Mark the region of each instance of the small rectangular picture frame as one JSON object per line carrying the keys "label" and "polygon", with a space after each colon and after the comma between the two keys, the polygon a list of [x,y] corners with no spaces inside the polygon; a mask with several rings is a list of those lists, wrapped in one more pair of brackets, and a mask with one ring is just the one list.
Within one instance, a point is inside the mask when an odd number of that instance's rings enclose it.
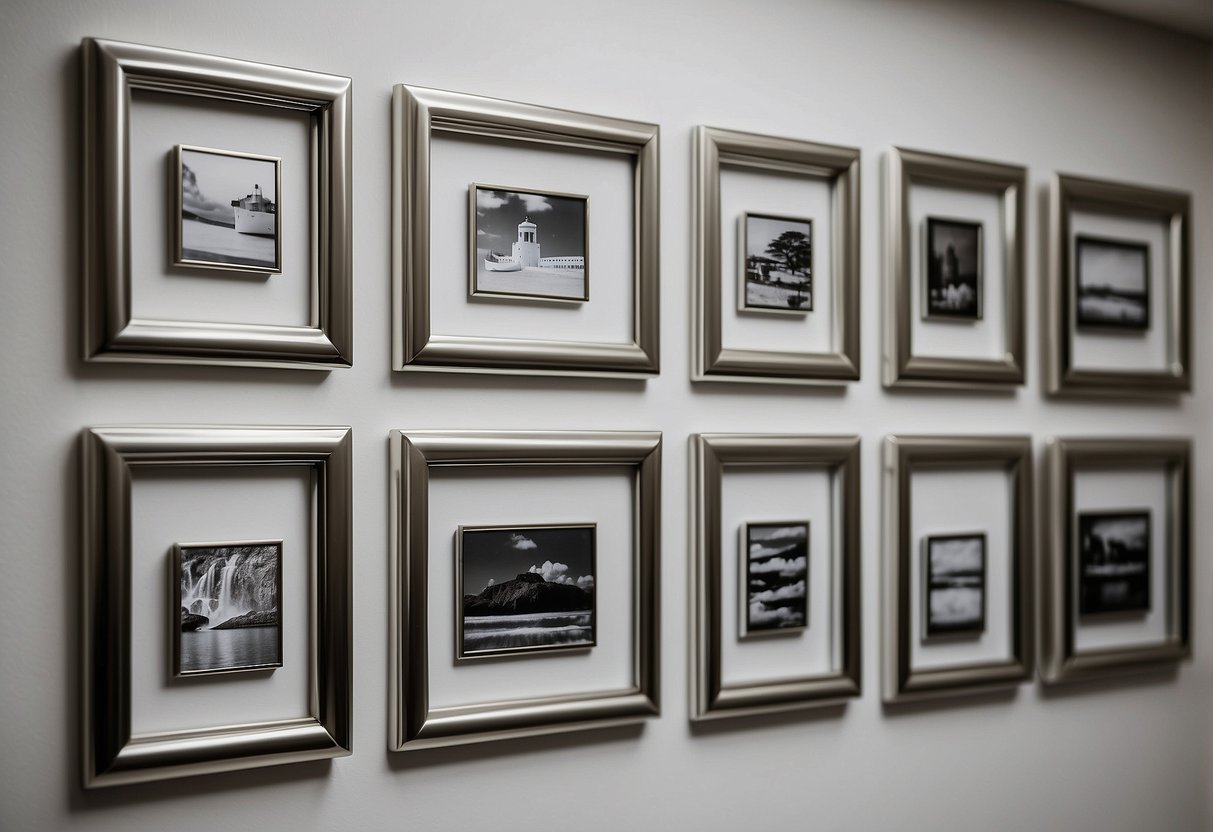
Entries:
{"label": "small rectangular picture frame", "polygon": [[[1081,329],[1093,329],[1106,328],[1139,331],[1145,331],[1149,326],[1150,298],[1150,264],[1148,243],[1083,234],[1079,234],[1074,237],[1075,253],[1075,281],[1074,292],[1075,326]],[[1134,298],[1122,299],[1125,303],[1140,309],[1140,314],[1115,316],[1109,315],[1095,315],[1083,302],[1086,255],[1096,247],[1140,254],[1142,285],[1140,300],[1133,304]]]}
{"label": "small rectangular picture frame", "polygon": [[[589,620],[587,625],[576,622],[583,630],[588,630],[581,639],[549,644],[528,644],[476,649],[469,649],[467,642],[467,618],[465,608],[466,591],[465,578],[466,536],[494,532],[506,532],[510,533],[554,531],[563,532],[588,531],[588,550],[585,554],[589,564],[589,571],[582,574],[597,578],[597,523],[581,523],[494,525],[490,526],[460,525],[456,531],[456,572],[454,605],[456,612],[455,642],[455,662],[463,662],[508,657],[534,656],[565,652],[586,652],[597,645],[597,601],[592,582],[589,591]],[[573,564],[567,549],[561,552],[562,559],[571,561],[568,566]],[[528,538],[532,544],[538,535],[532,534]],[[565,627],[574,625],[566,622]]]}
{"label": "small rectangular picture frame", "polygon": [[[923,641],[927,642],[943,638],[968,637],[981,633],[986,629],[987,537],[984,532],[970,532],[925,535],[922,540],[923,579],[922,583]],[[970,540],[980,541],[980,563],[979,614],[974,620],[952,623],[940,622],[935,620],[932,598],[937,589],[933,554],[935,545]]]}
{"label": "small rectangular picture frame", "polygon": [[[1046,446],[1044,542],[1041,551],[1041,680],[1047,684],[1059,684],[1174,667],[1191,656],[1191,442],[1188,438],[1154,437],[1055,437]],[[1075,506],[1074,479],[1077,471],[1113,471],[1156,468],[1161,465],[1166,473],[1166,504],[1164,516],[1150,519],[1162,526],[1167,544],[1165,574],[1150,577],[1163,585],[1165,636],[1155,644],[1114,645],[1078,651],[1075,645],[1075,623],[1079,605],[1080,555]],[[1132,497],[1126,498],[1125,506],[1133,506]]]}
{"label": "small rectangular picture frame", "polygon": [[[741,639],[760,638],[800,633],[808,629],[809,613],[808,593],[811,522],[805,519],[786,521],[754,521],[744,523],[740,529],[739,564],[739,595],[740,609],[739,618]],[[755,542],[753,530],[765,528],[785,529],[794,527],[803,531],[798,537],[803,537],[805,565],[796,571],[803,586],[797,606],[802,607],[799,611],[800,624],[779,623],[774,626],[756,626],[753,620],[755,599],[752,591],[751,555]]]}
{"label": "small rectangular picture frame", "polygon": [[[737,308],[739,312],[748,313],[803,316],[813,310],[815,293],[813,281],[814,271],[813,245],[814,241],[813,233],[814,223],[812,218],[746,211],[739,218],[739,239],[743,242],[738,247],[738,279]],[[808,297],[806,302],[792,304],[790,294],[787,301],[783,306],[772,304],[763,305],[749,303],[750,261],[749,247],[752,233],[751,220],[762,220],[807,228],[806,238],[808,250],[804,257],[804,266],[807,270]]]}
{"label": "small rectangular picture frame", "polygon": [[[927,217],[923,225],[924,231],[922,283],[922,319],[932,321],[952,321],[960,323],[981,320],[983,316],[984,292],[984,227],[982,223],[956,218],[931,215]],[[935,232],[947,227],[965,229],[972,232],[977,239],[974,246],[975,264],[974,278],[975,282],[973,306],[972,312],[956,311],[935,308],[932,283],[935,278],[933,267]]]}

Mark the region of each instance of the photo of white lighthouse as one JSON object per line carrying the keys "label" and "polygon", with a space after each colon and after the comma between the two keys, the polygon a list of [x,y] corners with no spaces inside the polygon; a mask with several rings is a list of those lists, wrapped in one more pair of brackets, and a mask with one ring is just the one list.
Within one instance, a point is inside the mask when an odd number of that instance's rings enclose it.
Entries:
{"label": "photo of white lighthouse", "polygon": [[536,191],[521,191],[474,184],[470,186],[471,242],[470,246],[469,293],[473,296],[496,296],[568,301],[587,301],[589,297],[587,262],[587,196]]}

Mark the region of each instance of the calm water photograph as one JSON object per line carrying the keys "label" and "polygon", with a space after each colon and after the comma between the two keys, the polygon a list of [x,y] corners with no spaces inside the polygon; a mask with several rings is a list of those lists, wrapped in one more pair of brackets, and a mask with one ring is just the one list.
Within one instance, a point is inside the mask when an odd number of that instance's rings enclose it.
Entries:
{"label": "calm water photograph", "polygon": [[1076,321],[1079,326],[1113,328],[1142,331],[1149,327],[1149,247],[1144,243],[1079,236],[1075,241],[1076,285]]}
{"label": "calm water photograph", "polygon": [[951,634],[977,634],[985,629],[986,538],[984,534],[928,536],[924,541],[927,591],[926,618],[926,636]]}
{"label": "calm water photograph", "polygon": [[1081,615],[1144,612],[1150,609],[1150,512],[1143,510],[1105,512],[1083,512],[1078,515],[1078,529],[1080,556],[1079,610]]}
{"label": "calm water photograph", "polygon": [[176,149],[180,179],[179,242],[174,265],[269,273],[281,271],[278,207],[280,184],[280,159],[182,145]]}

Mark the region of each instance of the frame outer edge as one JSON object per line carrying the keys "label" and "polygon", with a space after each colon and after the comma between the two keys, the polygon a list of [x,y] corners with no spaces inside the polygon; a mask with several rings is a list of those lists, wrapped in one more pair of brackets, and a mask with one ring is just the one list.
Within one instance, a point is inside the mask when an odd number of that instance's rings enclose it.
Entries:
{"label": "frame outer edge", "polygon": [[898,551],[900,544],[899,524],[901,520],[899,510],[900,446],[897,436],[886,436],[883,446],[882,461],[884,486],[883,567],[881,574],[881,593],[883,600],[881,611],[882,647],[882,699],[886,703],[895,701],[901,689],[900,675],[901,671],[898,649],[900,623]]}

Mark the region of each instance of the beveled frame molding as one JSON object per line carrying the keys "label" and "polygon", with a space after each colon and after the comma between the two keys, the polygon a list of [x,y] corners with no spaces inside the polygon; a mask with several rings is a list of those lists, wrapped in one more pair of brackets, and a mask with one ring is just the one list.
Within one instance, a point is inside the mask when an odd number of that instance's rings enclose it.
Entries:
{"label": "beveled frame molding", "polygon": [[[1043,295],[1045,301],[1046,391],[1052,395],[1174,396],[1191,390],[1191,336],[1190,332],[1191,262],[1190,223],[1191,197],[1189,193],[1055,173],[1050,192],[1049,260]],[[1075,368],[1071,360],[1076,317],[1073,308],[1075,288],[1072,251],[1071,213],[1076,210],[1135,218],[1161,220],[1167,224],[1166,293],[1151,304],[1164,311],[1163,323],[1166,328],[1167,368],[1158,370],[1112,370]]]}
{"label": "beveled frame molding", "polygon": [[[917,386],[1001,388],[1025,383],[1025,274],[1024,270],[1026,167],[893,147],[888,155],[887,218],[885,246],[884,341],[883,383],[885,387]],[[912,321],[913,275],[909,200],[911,188],[919,183],[969,191],[991,192],[1000,198],[1002,210],[1004,292],[1001,301],[1006,337],[1002,359],[959,358],[914,355],[912,349]],[[983,285],[981,292],[981,305],[989,313],[992,305]],[[924,287],[927,279],[924,255],[922,280]]]}
{"label": "beveled frame molding", "polygon": [[[393,430],[390,435],[391,493],[391,586],[389,750],[404,751],[606,727],[637,722],[659,714],[660,658],[660,551],[661,434],[657,432],[423,431]],[[633,497],[633,685],[620,689],[433,708],[429,702],[428,667],[428,578],[429,480],[431,467],[565,467],[572,469],[630,465],[633,469]]]}
{"label": "beveled frame molding", "polygon": [[[693,343],[691,376],[693,381],[715,381],[836,385],[860,379],[859,248],[860,229],[859,202],[860,150],[853,148],[698,126],[693,133],[693,262],[692,313]],[[833,285],[832,350],[826,353],[810,353],[726,348],[722,342],[722,293],[720,173],[724,166],[777,172],[827,181],[831,184],[831,261],[826,275]]]}
{"label": "beveled frame molding", "polygon": [[[352,752],[352,472],[351,429],[344,427],[115,426],[84,429],[82,436],[83,492],[81,615],[82,757],[84,787],[91,788],[345,756]],[[137,469],[176,468],[210,469],[256,465],[306,467],[312,471],[313,559],[311,563],[309,697],[312,712],[308,717],[141,734],[131,732],[131,574],[131,481]]]}
{"label": "beveled frame molding", "polygon": [[[883,701],[888,704],[953,695],[981,693],[1015,686],[1032,678],[1035,660],[1033,601],[1033,547],[1034,541],[1032,446],[1029,436],[987,436],[953,437],[892,435],[884,442],[884,568],[882,578],[883,614]],[[912,600],[911,596],[913,552],[918,549],[911,535],[912,488],[911,479],[914,470],[931,469],[960,470],[1001,464],[1012,481],[1010,566],[1012,624],[1010,630],[1012,657],[1008,659],[917,671],[911,666]]]}
{"label": "beveled frame molding", "polygon": [[[401,84],[393,89],[392,143],[393,309],[392,361],[394,370],[622,377],[639,378],[659,374],[659,129],[658,125]],[[430,317],[430,162],[433,133],[464,134],[501,140],[620,154],[633,160],[633,288],[632,339],[630,343],[591,342],[433,334]]]}
{"label": "beveled frame molding", "polygon": [[[82,44],[84,104],[83,131],[83,345],[84,361],[228,365],[325,369],[352,364],[351,83],[349,78],[169,49],[85,37]],[[311,120],[311,182],[296,191],[309,197],[311,323],[307,327],[137,318],[132,316],[130,260],[130,163],[131,93],[136,90],[148,90],[306,112]]]}
{"label": "beveled frame molding", "polygon": [[[1046,446],[1045,537],[1041,553],[1041,679],[1048,684],[1085,680],[1111,674],[1139,672],[1175,664],[1190,657],[1190,489],[1191,443],[1188,439],[1160,438],[1052,438]],[[1163,519],[1168,543],[1166,576],[1157,576],[1166,584],[1167,636],[1163,642],[1144,646],[1116,647],[1076,652],[1074,643],[1075,591],[1075,545],[1073,477],[1076,469],[1126,469],[1136,467],[1157,467],[1160,463],[1168,467],[1168,505]]]}
{"label": "beveled frame molding", "polygon": [[[708,433],[690,436],[690,471],[692,491],[690,597],[690,720],[697,721],[775,713],[836,704],[862,693],[862,616],[860,498],[860,438],[851,436]],[[722,604],[736,604],[736,599],[721,599],[721,572],[723,537],[720,529],[722,480],[728,468],[756,467],[828,468],[833,476],[835,543],[830,555],[841,575],[839,596],[833,600],[840,608],[840,668],[829,673],[756,683],[722,684]]]}

